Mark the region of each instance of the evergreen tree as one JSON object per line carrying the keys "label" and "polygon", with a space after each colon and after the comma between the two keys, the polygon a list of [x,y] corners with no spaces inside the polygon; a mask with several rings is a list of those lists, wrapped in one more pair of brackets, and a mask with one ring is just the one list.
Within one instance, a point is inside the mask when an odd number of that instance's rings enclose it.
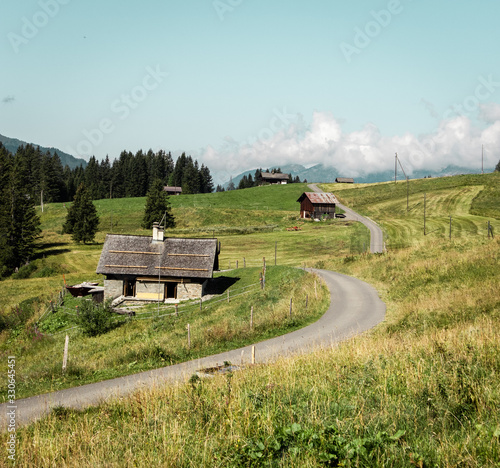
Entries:
{"label": "evergreen tree", "polygon": [[0,249],[0,275],[4,276],[29,261],[32,257],[36,248],[36,242],[40,233],[40,220],[36,213],[34,200],[30,193],[30,188],[24,185],[29,176],[29,162],[24,152],[16,152],[16,156],[12,157],[2,146],[0,150]]}
{"label": "evergreen tree", "polygon": [[500,172],[500,159],[496,166],[495,171],[496,172]]}
{"label": "evergreen tree", "polygon": [[78,188],[72,205],[68,210],[66,221],[63,227],[63,233],[70,233],[75,242],[92,242],[98,229],[99,219],[96,209],[92,201],[90,194],[83,183]]}
{"label": "evergreen tree", "polygon": [[235,185],[232,179],[232,176],[230,176],[230,180],[228,184],[227,190],[229,191],[231,190],[235,190]]}
{"label": "evergreen tree", "polygon": [[4,147],[0,142],[0,278],[9,274],[13,269],[15,265],[13,248],[10,244],[11,218],[11,186],[13,170],[13,160],[12,156]]}
{"label": "evergreen tree", "polygon": [[204,166],[204,164],[202,164],[200,171],[201,183],[201,187],[200,189],[201,193],[212,193],[214,189],[213,180],[208,167]]}
{"label": "evergreen tree", "polygon": [[174,227],[175,225],[175,220],[173,215],[171,212],[169,197],[164,188],[163,182],[159,179],[155,179],[150,188],[147,195],[145,210],[142,225],[145,229],[151,229],[154,222],[159,222],[163,220],[162,224],[165,228]]}

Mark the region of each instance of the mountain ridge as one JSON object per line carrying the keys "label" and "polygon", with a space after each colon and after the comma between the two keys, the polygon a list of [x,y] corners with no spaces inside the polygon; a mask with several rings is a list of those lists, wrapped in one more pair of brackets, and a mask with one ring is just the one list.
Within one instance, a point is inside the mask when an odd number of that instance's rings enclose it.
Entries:
{"label": "mountain ridge", "polygon": [[0,134],[0,141],[7,150],[12,153],[15,153],[20,146],[25,146],[29,144],[35,147],[39,147],[43,153],[50,152],[53,156],[56,152],[59,157],[61,161],[63,167],[67,165],[72,169],[78,168],[81,164],[84,169],[87,165],[87,161],[81,158],[77,158],[56,148],[52,147],[44,147],[39,145],[35,143],[31,143],[20,140],[15,138],[11,138]]}

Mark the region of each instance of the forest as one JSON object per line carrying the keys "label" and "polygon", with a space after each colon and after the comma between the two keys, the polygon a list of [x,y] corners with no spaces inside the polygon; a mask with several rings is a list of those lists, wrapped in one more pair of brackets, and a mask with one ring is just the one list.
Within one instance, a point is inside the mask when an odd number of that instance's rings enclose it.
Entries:
{"label": "forest", "polygon": [[181,187],[184,194],[211,193],[214,189],[210,170],[204,165],[199,166],[197,161],[183,153],[174,161],[170,152],[138,151],[135,155],[125,150],[111,163],[108,156],[99,162],[92,156],[85,169],[81,166],[71,170],[68,166],[63,167],[57,153],[43,152],[40,148],[29,144],[20,146],[14,154],[10,152],[0,142],[0,278],[7,275],[33,258],[36,247],[36,240],[40,233],[40,221],[34,206],[55,202],[68,202],[73,200],[79,186],[83,184],[93,200],[107,198],[144,197],[155,180],[159,180],[165,185]]}

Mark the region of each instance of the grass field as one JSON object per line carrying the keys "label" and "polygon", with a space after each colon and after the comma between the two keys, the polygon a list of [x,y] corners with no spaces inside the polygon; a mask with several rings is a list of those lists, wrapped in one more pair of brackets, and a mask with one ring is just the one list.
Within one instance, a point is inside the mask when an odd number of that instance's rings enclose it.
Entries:
{"label": "grass field", "polygon": [[[358,244],[364,231],[356,232],[356,225],[307,224],[302,231],[289,232],[276,220],[277,230],[223,237],[224,262],[273,256],[276,241],[281,264],[301,264],[329,268],[364,279],[374,285],[387,305],[386,320],[369,333],[335,347],[222,376],[138,392],[133,397],[81,411],[57,408],[48,418],[17,431],[18,466],[278,466],[317,467],[322,466],[495,467],[500,465],[500,312],[499,280],[500,238],[489,239],[484,227],[489,219],[496,233],[500,232],[499,173],[410,181],[410,211],[406,211],[406,183],[359,186],[327,185],[343,202],[380,223],[385,232],[388,251],[384,254],[361,254],[350,246]],[[325,247],[302,252],[316,237]],[[423,231],[423,196],[425,192],[427,207],[426,236]],[[332,230],[339,231],[339,238],[329,237]],[[449,215],[452,219],[452,234],[449,238]],[[283,247],[295,243],[295,252]]]}

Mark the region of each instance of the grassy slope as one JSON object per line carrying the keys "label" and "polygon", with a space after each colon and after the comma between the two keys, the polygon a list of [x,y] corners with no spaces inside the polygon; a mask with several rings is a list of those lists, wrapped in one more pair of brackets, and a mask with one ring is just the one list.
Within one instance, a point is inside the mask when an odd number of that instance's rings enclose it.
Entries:
{"label": "grassy slope", "polygon": [[[66,375],[61,375],[60,350],[63,345],[64,333],[41,341],[33,331],[33,324],[42,314],[47,302],[61,288],[62,272],[69,284],[86,280],[100,279],[95,273],[105,233],[100,231],[95,245],[78,245],[58,233],[66,212],[64,204],[47,205],[42,216],[45,258],[37,260],[39,267],[49,268],[56,273],[45,278],[9,279],[0,283],[5,308],[32,297],[41,296],[42,301],[27,327],[19,326],[12,333],[4,332],[1,337],[0,352],[19,355],[18,362],[23,371],[18,380],[17,393],[21,397],[127,374],[218,352],[288,332],[315,320],[326,308],[326,291],[320,289],[319,297],[310,303],[307,312],[301,309],[292,321],[284,320],[290,297],[298,304],[304,303],[306,296],[304,289],[311,280],[295,270],[293,280],[289,270],[278,269],[274,274],[275,252],[277,266],[295,266],[303,264],[314,254],[319,258],[328,256],[332,252],[345,253],[350,251],[350,238],[366,235],[365,230],[350,222],[306,223],[297,221],[298,207],[296,200],[305,187],[301,186],[261,187],[236,193],[173,197],[172,206],[179,225],[167,235],[213,235],[214,231],[222,243],[221,265],[223,269],[239,267],[239,279],[232,289],[237,290],[257,282],[263,257],[267,257],[269,290],[264,295],[253,293],[231,302],[230,307],[218,304],[199,316],[196,305],[190,308],[194,311],[177,319],[164,318],[160,324],[147,320],[134,320],[96,339],[83,338],[78,330],[71,330],[71,351],[74,357]],[[113,232],[149,233],[137,227],[145,199],[122,200],[102,200],[95,202],[102,219],[107,211],[113,211]],[[67,300],[64,309],[56,314],[47,316],[39,327],[42,332],[52,333],[74,326],[75,303]],[[249,302],[256,306],[256,315],[266,319],[248,334]],[[190,320],[195,344],[188,353],[185,348],[185,335],[186,320]],[[225,211],[237,203],[245,207],[232,220],[230,229]],[[286,226],[301,225],[301,231],[286,232]],[[240,317],[235,323],[223,317]],[[212,329],[212,338],[201,331]],[[222,329],[211,325],[220,321]],[[189,218],[184,215],[188,210],[192,213]],[[269,206],[273,199],[277,200],[274,206]],[[219,210],[219,219],[213,218]]]}
{"label": "grassy slope", "polygon": [[[488,239],[481,227],[490,218],[496,227],[500,218],[499,205],[494,203],[499,185],[498,174],[412,181],[412,200],[416,206],[427,192],[433,233],[423,236],[422,210],[414,207],[406,214],[406,187],[402,184],[351,187],[335,186],[335,192],[343,201],[380,222],[386,231],[388,245],[398,246],[384,255],[338,255],[321,257],[321,265],[368,280],[377,286],[388,307],[386,321],[372,332],[335,348],[280,361],[276,364],[177,387],[158,388],[138,393],[132,398],[79,412],[60,409],[44,420],[18,432],[21,464],[88,466],[92,465],[239,466],[321,466],[327,463],[354,466],[498,466],[500,459],[500,390],[498,385],[500,369],[500,306],[498,292],[500,241]],[[454,218],[452,241],[448,239],[449,214]],[[245,237],[240,237],[242,254],[249,247]],[[314,256],[307,263],[315,264]]]}

